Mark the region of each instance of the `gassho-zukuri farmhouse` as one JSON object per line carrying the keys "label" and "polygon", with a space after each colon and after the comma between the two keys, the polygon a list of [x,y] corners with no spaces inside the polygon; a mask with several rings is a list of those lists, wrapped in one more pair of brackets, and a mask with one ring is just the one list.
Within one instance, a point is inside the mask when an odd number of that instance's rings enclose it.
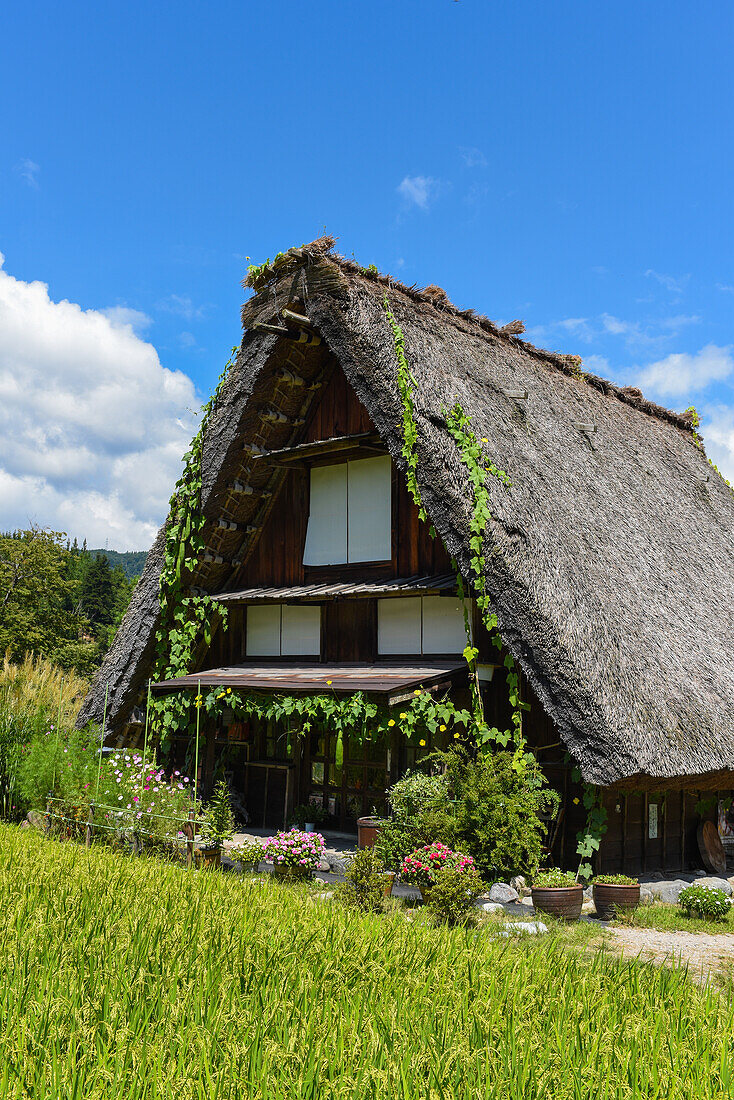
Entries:
{"label": "gassho-zukuri farmhouse", "polygon": [[[584,371],[578,358],[539,350],[521,339],[519,322],[500,328],[473,311],[456,309],[439,287],[411,288],[335,254],[331,238],[322,238],[250,273],[248,284],[256,291],[242,308],[243,338],[206,421],[200,444],[197,531],[179,530],[176,508],[154,542],[127,614],[81,711],[80,722],[106,719],[107,744],[142,744],[149,681],[154,701],[184,697],[189,718],[166,729],[163,745],[174,767],[191,761],[193,697],[216,692],[218,711],[200,710],[200,782],[205,792],[223,771],[257,825],[280,825],[295,803],[319,804],[334,829],[353,830],[358,816],[384,810],[386,788],[447,738],[439,727],[417,743],[401,733],[399,715],[418,690],[441,694],[469,708],[473,676],[489,726],[511,728],[505,655],[514,658],[524,702],[523,734],[563,801],[548,834],[555,865],[575,866],[577,831],[585,824],[581,783],[599,786],[609,820],[595,870],[633,872],[700,867],[697,831],[734,787],[734,494],[704,454],[691,413],[679,415]],[[357,692],[396,714],[395,724],[379,739],[342,737],[324,722],[299,735],[292,722],[238,716],[227,696],[347,698]],[[476,547],[476,489],[446,416],[458,403],[486,457],[507,479],[487,474],[489,517]],[[185,667],[166,677],[176,637],[172,615],[180,605],[205,609]],[[493,644],[477,605],[482,588],[497,619],[503,650]],[[470,669],[458,574],[462,579],[476,661]],[[422,519],[408,483],[411,470],[427,518]],[[161,612],[161,574],[169,601]],[[472,562],[482,558],[479,587]],[[730,828],[722,811],[720,833]]]}

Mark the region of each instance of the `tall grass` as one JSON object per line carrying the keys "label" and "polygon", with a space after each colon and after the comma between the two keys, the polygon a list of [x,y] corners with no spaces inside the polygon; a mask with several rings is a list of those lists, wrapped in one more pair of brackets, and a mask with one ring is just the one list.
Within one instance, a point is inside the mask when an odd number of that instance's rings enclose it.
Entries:
{"label": "tall grass", "polygon": [[41,735],[50,724],[60,723],[62,727],[68,729],[72,727],[88,687],[87,682],[74,673],[62,671],[46,658],[29,656],[18,662],[12,662],[6,653],[0,668],[0,818],[12,817],[16,802],[16,774],[20,747]]}
{"label": "tall grass", "polygon": [[383,918],[350,912],[283,885],[229,875],[201,873],[50,841],[9,826],[0,827],[0,1097],[139,1100],[370,1100],[584,1098],[724,1098],[734,1089],[734,1013],[729,1002],[688,982],[685,973],[566,952],[555,941],[499,943],[484,932],[415,926],[399,915]]}

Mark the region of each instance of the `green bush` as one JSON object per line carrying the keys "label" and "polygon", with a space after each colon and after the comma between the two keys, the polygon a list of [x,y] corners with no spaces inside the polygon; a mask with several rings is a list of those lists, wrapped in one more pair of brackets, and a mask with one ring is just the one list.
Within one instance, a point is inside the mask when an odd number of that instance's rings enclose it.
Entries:
{"label": "green bush", "polygon": [[384,876],[385,866],[376,850],[368,847],[356,851],[345,873],[346,882],[340,885],[336,890],[337,897],[342,903],[366,912],[377,912],[383,907],[384,895]]}
{"label": "green bush", "polygon": [[542,859],[545,826],[538,815],[558,806],[559,796],[550,789],[537,761],[526,756],[520,768],[514,752],[483,752],[474,759],[459,749],[439,755],[446,764],[456,826],[455,843],[473,855],[479,868],[487,878],[507,879],[515,873],[533,877]]}
{"label": "green bush", "polygon": [[202,839],[207,846],[221,851],[225,842],[231,838],[234,832],[234,816],[231,808],[230,793],[226,780],[222,779],[215,787],[212,795],[204,809],[204,820],[202,830]]}
{"label": "green bush", "polygon": [[484,884],[477,870],[472,866],[463,868],[448,866],[436,873],[434,882],[428,892],[426,904],[431,914],[437,922],[454,926],[466,924],[473,921],[475,914],[474,902],[484,889]]}
{"label": "green bush", "polygon": [[533,886],[540,888],[568,888],[578,885],[573,872],[560,870],[562,869],[554,868],[543,871],[536,875],[533,881]]}
{"label": "green bush", "polygon": [[378,833],[375,844],[375,850],[387,868],[394,871],[398,871],[405,856],[415,848],[417,841],[423,839],[422,832],[410,825],[395,820],[385,821]]}
{"label": "green bush", "polygon": [[408,773],[388,790],[388,796],[395,820],[412,821],[429,811],[439,809],[445,804],[448,797],[448,782],[446,774],[430,775],[419,772]]}
{"label": "green bush", "polygon": [[16,770],[17,799],[23,811],[44,808],[49,794],[62,800],[69,807],[87,807],[95,789],[99,760],[100,734],[96,727],[90,726],[82,730],[58,731],[52,721],[43,729],[35,732],[30,741],[21,748]]}
{"label": "green bush", "polygon": [[693,916],[717,921],[726,919],[732,903],[723,890],[712,886],[693,884],[680,891],[679,904],[689,917]]}
{"label": "green bush", "polygon": [[594,877],[593,884],[598,885],[638,885],[638,879],[622,874],[611,874],[607,875],[598,875]]}

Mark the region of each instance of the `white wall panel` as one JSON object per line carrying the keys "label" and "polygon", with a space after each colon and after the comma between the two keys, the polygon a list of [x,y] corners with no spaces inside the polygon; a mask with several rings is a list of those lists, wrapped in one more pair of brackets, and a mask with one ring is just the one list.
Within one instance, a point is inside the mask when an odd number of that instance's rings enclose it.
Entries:
{"label": "white wall panel", "polygon": [[391,598],[378,601],[378,655],[403,654],[421,654],[421,598]]}
{"label": "white wall panel", "polygon": [[304,565],[326,565],[347,563],[347,463],[313,467],[310,474],[310,508],[304,556]]}
{"label": "white wall panel", "polygon": [[423,644],[422,653],[427,654],[461,654],[467,643],[461,601],[450,597],[431,596],[423,598]]}
{"label": "white wall panel", "polygon": [[321,609],[317,606],[302,606],[282,605],[281,654],[285,656],[319,656],[321,647]]}
{"label": "white wall panel", "polygon": [[280,656],[281,609],[280,605],[255,605],[247,607],[246,656]]}
{"label": "white wall panel", "polygon": [[383,561],[391,559],[391,461],[388,455],[348,462],[348,562]]}

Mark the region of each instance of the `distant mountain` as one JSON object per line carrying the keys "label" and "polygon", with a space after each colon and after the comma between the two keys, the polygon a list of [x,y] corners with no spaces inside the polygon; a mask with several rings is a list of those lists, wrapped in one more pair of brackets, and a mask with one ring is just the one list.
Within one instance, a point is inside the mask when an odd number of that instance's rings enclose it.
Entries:
{"label": "distant mountain", "polygon": [[88,551],[92,556],[100,554],[106,556],[112,568],[120,566],[128,579],[137,579],[142,573],[147,555],[147,551],[137,551],[119,552],[112,550],[92,549]]}

